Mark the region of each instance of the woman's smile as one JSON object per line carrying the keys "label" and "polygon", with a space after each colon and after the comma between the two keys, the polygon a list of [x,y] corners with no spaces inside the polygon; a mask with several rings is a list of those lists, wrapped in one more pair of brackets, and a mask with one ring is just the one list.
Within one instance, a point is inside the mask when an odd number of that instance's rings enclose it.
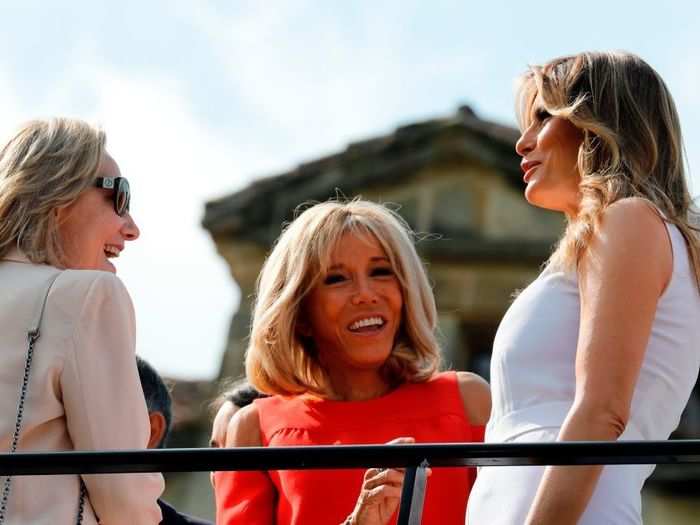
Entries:
{"label": "woman's smile", "polygon": [[348,327],[348,330],[356,334],[367,335],[374,335],[382,331],[386,325],[386,321],[380,316],[371,316],[367,317],[364,317],[351,323]]}

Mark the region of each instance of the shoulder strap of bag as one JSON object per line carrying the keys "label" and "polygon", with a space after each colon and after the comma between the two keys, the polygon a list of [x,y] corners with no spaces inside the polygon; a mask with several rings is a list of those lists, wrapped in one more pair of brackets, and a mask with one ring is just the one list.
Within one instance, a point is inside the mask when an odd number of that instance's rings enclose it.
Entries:
{"label": "shoulder strap of bag", "polygon": [[[14,430],[9,453],[15,453],[19,440],[24,413],[24,409],[28,388],[31,367],[34,351],[34,346],[40,335],[40,329],[49,292],[61,272],[57,272],[48,280],[43,289],[43,293],[39,297],[34,316],[27,332],[28,345],[22,381],[19,394],[19,398]],[[0,504],[0,525],[4,524],[11,487],[12,476],[7,476],[4,482]],[[81,477],[80,479],[80,490],[77,525],[82,522],[86,490]]]}

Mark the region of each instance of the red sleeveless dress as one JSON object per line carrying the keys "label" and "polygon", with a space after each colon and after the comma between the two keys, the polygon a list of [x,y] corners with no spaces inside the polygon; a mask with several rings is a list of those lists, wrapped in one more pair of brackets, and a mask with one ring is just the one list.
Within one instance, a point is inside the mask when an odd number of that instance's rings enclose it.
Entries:
{"label": "red sleeveless dress", "polygon": [[[465,414],[455,372],[444,372],[425,383],[404,384],[385,396],[367,401],[332,401],[304,395],[291,397],[275,396],[255,401],[259,413],[262,442],[264,446],[289,446],[343,444],[382,444],[397,437],[412,436],[419,443],[438,442],[483,442],[484,427],[470,425]],[[353,510],[362,485],[364,469],[338,470],[295,470],[260,472],[215,472],[215,490],[218,525],[264,524],[291,525],[339,525]],[[463,525],[467,500],[475,475],[475,469],[463,467],[433,468],[427,484],[423,518],[423,525]]]}

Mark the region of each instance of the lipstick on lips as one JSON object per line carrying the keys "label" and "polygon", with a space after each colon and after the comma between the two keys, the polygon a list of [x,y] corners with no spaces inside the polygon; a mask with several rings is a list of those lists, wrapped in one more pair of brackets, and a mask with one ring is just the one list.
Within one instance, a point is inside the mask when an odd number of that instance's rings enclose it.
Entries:
{"label": "lipstick on lips", "polygon": [[524,174],[523,179],[526,184],[531,177],[533,173],[535,168],[539,166],[542,162],[523,159],[520,164],[522,170]]}

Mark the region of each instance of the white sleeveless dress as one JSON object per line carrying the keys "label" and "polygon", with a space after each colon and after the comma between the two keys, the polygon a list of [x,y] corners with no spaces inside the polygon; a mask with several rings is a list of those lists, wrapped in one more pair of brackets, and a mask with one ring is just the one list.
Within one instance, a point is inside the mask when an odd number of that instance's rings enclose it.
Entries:
{"label": "white sleeveless dress", "polygon": [[[486,442],[554,442],[573,401],[575,392],[575,359],[580,310],[577,276],[547,269],[518,296],[506,313],[496,334],[491,363],[491,382],[493,406],[485,437]],[[630,418],[621,440],[665,440],[676,427],[696,380],[700,366],[700,300],[684,239],[677,227],[667,224],[673,251],[673,273],[669,283],[658,303],[651,334],[633,397]],[[521,525],[525,520],[545,467],[481,467],[468,504],[466,522],[470,525]],[[640,492],[644,482],[654,469],[653,465],[606,466],[580,523],[585,525],[622,524],[642,524]]]}

